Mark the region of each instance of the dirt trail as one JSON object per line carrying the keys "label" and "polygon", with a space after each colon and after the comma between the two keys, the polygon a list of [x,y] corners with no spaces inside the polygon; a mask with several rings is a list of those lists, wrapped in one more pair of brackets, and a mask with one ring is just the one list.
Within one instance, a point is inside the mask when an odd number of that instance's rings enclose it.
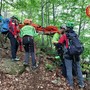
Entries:
{"label": "dirt trail", "polygon": [[[28,68],[26,68],[26,71],[20,75],[12,75],[6,74],[2,72],[0,72],[0,90],[70,90],[68,86],[67,85],[65,78],[64,79],[60,73],[59,72],[59,76],[60,76],[57,83],[52,83],[53,80],[56,80],[57,76],[56,74],[56,70],[52,71],[52,72],[45,69],[45,61],[47,61],[43,59],[45,59],[45,55],[44,58],[42,54],[42,57],[41,62],[38,68],[33,72]],[[88,86],[84,89],[82,90],[90,90],[90,84],[88,84]],[[79,89],[76,83],[75,84],[75,90],[80,90],[82,89]],[[21,57],[21,62],[23,59],[23,57],[21,53],[17,54]],[[52,63],[51,61],[48,62]],[[37,59],[38,61],[38,58]]]}

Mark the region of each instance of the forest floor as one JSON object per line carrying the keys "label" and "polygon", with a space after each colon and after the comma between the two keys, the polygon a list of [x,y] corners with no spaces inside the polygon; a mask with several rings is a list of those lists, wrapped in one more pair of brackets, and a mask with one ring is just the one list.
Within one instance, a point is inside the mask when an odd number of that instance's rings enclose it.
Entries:
{"label": "forest floor", "polygon": [[[51,63],[53,62],[47,59],[44,58],[48,56],[42,55],[42,57],[41,57],[39,66],[36,70],[32,71],[28,66],[26,69],[22,74],[16,75],[11,75],[4,72],[0,71],[0,90],[70,90],[69,86],[67,84],[65,78],[61,75],[60,71],[61,72],[59,68],[54,69],[56,70],[50,71],[45,69],[45,64],[47,60],[49,64],[50,63]],[[90,83],[89,81],[85,81],[86,85],[86,87],[82,89],[79,88],[77,84],[77,82],[78,81],[74,80],[74,87],[75,89],[73,90],[90,90]],[[23,51],[22,53],[18,54],[20,56],[21,60],[18,62],[22,61],[23,56],[22,55]],[[3,61],[3,56],[2,59]],[[38,62],[38,57],[37,60]],[[4,57],[5,59],[5,56]],[[7,57],[6,58],[7,60]]]}

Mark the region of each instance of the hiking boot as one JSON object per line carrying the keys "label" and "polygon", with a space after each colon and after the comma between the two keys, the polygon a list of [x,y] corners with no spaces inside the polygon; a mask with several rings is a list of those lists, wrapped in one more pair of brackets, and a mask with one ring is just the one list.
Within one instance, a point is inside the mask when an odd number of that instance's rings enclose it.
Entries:
{"label": "hiking boot", "polygon": [[20,59],[19,58],[15,58],[15,61],[19,61]]}
{"label": "hiking boot", "polygon": [[21,59],[17,58],[13,58],[12,61],[19,61]]}
{"label": "hiking boot", "polygon": [[79,85],[80,88],[84,88],[86,86],[82,85]]}
{"label": "hiking boot", "polygon": [[26,68],[27,66],[28,68],[29,64],[25,62],[23,64]]}
{"label": "hiking boot", "polygon": [[38,65],[34,66],[32,66],[32,70],[33,70],[37,69]]}

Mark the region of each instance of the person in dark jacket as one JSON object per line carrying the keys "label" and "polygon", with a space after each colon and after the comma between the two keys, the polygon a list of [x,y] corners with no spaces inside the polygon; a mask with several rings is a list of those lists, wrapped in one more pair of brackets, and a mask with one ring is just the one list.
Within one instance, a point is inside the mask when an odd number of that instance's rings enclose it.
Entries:
{"label": "person in dark jacket", "polygon": [[18,61],[19,59],[19,57],[18,59],[16,55],[17,53],[18,48],[19,44],[18,46],[17,36],[19,32],[17,21],[17,20],[13,15],[10,19],[9,25],[9,29],[10,29],[8,33],[7,34],[8,39],[9,38],[11,45],[11,51],[12,61]]}
{"label": "person in dark jacket", "polygon": [[64,45],[64,54],[63,55],[66,69],[67,79],[69,86],[70,84],[71,89],[75,88],[73,86],[73,74],[72,73],[73,69],[72,71],[73,65],[74,62],[74,67],[76,71],[76,73],[78,80],[79,87],[83,88],[84,87],[84,83],[81,70],[80,63],[80,56],[78,55],[72,55],[74,56],[70,55],[69,56],[68,50],[69,44],[67,43],[69,43],[66,33],[70,33],[68,32],[72,33],[76,33],[73,31],[74,24],[72,22],[68,22],[66,25],[67,29],[64,31],[61,32],[65,32],[60,38],[58,42],[60,45]]}

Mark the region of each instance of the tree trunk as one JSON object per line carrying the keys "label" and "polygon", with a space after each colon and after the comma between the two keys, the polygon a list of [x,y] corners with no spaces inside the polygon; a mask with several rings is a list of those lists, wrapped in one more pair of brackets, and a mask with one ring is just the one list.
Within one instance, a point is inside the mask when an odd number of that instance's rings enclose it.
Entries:
{"label": "tree trunk", "polygon": [[30,9],[28,17],[29,18],[33,19],[32,18],[32,8],[30,6]]}
{"label": "tree trunk", "polygon": [[[46,0],[46,26],[50,25],[49,24],[49,5],[48,0]],[[47,47],[49,44],[49,36],[47,34]]]}
{"label": "tree trunk", "polygon": [[49,25],[49,5],[48,0],[46,0],[46,26]]}
{"label": "tree trunk", "polygon": [[84,5],[84,0],[82,1],[83,3],[81,6],[81,14],[79,26],[78,36],[80,36],[81,27],[83,19],[83,16],[82,18],[84,7],[83,8]]}
{"label": "tree trunk", "polygon": [[2,7],[2,0],[1,1],[0,13],[1,15]]}
{"label": "tree trunk", "polygon": [[[41,24],[43,28],[44,26],[44,4],[43,0],[41,0],[41,13],[42,21]],[[44,45],[44,35],[42,33],[42,45]]]}
{"label": "tree trunk", "polygon": [[80,36],[81,27],[82,21],[82,17],[81,15],[80,20],[79,27],[78,36]]}
{"label": "tree trunk", "polygon": [[53,2],[53,25],[55,25],[55,6]]}

